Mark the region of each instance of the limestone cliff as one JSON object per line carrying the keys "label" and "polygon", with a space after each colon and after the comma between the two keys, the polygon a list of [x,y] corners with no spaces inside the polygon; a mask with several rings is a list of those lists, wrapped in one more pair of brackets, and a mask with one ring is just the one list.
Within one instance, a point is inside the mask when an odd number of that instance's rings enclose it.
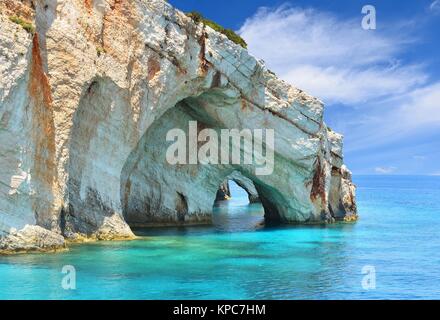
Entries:
{"label": "limestone cliff", "polygon": [[[266,219],[289,223],[316,223],[356,219],[355,191],[350,173],[343,164],[341,136],[327,129],[323,121],[323,105],[319,100],[280,80],[244,49],[209,27],[194,21],[162,0],[1,0],[0,8],[0,251],[41,250],[64,248],[64,239],[117,239],[134,237],[129,226],[142,225],[210,223],[213,203],[219,186],[228,176],[237,172],[254,188],[265,209]],[[222,128],[271,128],[275,130],[274,171],[272,175],[256,176],[251,165],[170,165],[165,160],[165,133],[172,128],[186,129],[190,120],[197,120],[201,127]]]}

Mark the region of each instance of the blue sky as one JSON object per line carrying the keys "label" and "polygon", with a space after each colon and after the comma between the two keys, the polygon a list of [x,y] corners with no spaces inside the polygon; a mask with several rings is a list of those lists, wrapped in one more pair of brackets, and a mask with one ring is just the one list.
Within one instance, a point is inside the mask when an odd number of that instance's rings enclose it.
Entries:
{"label": "blue sky", "polygon": [[[362,1],[352,0],[267,1],[261,0],[210,1],[205,0],[169,0],[171,4],[184,11],[196,10],[224,26],[236,30],[248,43],[250,52],[255,56],[264,60],[267,66],[281,77],[296,86],[320,98],[326,105],[325,121],[333,129],[345,135],[345,162],[355,174],[409,174],[440,175],[440,0],[397,1],[393,0]],[[375,6],[377,15],[377,30],[365,30],[361,28],[362,7],[367,4]]]}

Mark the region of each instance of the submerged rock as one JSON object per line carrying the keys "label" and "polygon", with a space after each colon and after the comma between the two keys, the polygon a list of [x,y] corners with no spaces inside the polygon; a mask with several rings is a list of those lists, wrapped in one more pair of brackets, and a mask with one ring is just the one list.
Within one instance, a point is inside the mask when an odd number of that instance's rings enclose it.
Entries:
{"label": "submerged rock", "polygon": [[[279,79],[243,48],[204,24],[198,24],[163,0],[99,1],[67,0],[63,1],[33,1],[5,0],[0,3],[0,203],[0,230],[2,250],[50,250],[62,247],[62,239],[127,239],[134,238],[129,226],[200,224],[211,222],[212,208],[220,183],[238,171],[253,198],[257,195],[265,210],[266,219],[289,223],[319,223],[356,218],[355,189],[348,170],[343,166],[342,136],[328,130],[323,120],[324,105],[317,99]],[[172,165],[166,162],[167,131],[177,128],[187,131],[189,121],[198,121],[198,132],[205,128],[222,129],[273,129],[275,133],[273,174],[256,176],[253,164]],[[20,16],[36,28],[24,27],[10,16]]]}

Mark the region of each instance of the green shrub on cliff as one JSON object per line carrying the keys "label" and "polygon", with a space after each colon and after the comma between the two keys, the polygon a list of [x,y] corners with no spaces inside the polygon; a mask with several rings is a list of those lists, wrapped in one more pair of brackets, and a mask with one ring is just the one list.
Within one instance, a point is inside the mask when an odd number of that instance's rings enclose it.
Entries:
{"label": "green shrub on cliff", "polygon": [[29,33],[32,34],[35,32],[35,28],[32,23],[29,22],[17,16],[10,16],[9,19],[10,21],[19,25],[25,30]]}
{"label": "green shrub on cliff", "polygon": [[225,35],[232,41],[242,46],[243,48],[247,48],[247,44],[243,38],[242,38],[233,31],[234,30],[229,29],[225,29],[221,32]]}
{"label": "green shrub on cliff", "polygon": [[199,12],[193,11],[185,14],[189,17],[197,24],[201,22],[202,22],[203,18],[201,14]]}
{"label": "green shrub on cliff", "polygon": [[196,24],[201,23],[210,27],[216,31],[221,33],[223,34],[230,40],[246,49],[247,49],[247,44],[243,38],[242,38],[232,30],[230,29],[226,29],[215,22],[211,20],[204,18],[201,13],[194,11],[185,14],[192,19]]}

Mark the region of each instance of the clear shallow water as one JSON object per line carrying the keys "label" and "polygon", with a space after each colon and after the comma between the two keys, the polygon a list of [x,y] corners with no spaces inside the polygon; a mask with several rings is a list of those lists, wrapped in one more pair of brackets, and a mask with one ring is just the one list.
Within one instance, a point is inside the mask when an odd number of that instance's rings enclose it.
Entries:
{"label": "clear shallow water", "polygon": [[[247,198],[243,191],[234,189],[235,199],[216,208],[215,223],[212,227],[152,229],[140,231],[145,239],[125,242],[104,242],[74,246],[67,253],[0,257],[0,299],[302,299],[400,299],[440,298],[440,177],[367,176],[354,178],[358,188],[358,203],[361,219],[355,224],[337,224],[328,226],[263,228],[257,227],[262,218],[262,209],[257,205],[247,206]],[[63,265],[73,265],[76,269],[77,290],[65,291],[61,286]],[[366,264],[376,268],[376,290],[362,289],[362,269]]]}

